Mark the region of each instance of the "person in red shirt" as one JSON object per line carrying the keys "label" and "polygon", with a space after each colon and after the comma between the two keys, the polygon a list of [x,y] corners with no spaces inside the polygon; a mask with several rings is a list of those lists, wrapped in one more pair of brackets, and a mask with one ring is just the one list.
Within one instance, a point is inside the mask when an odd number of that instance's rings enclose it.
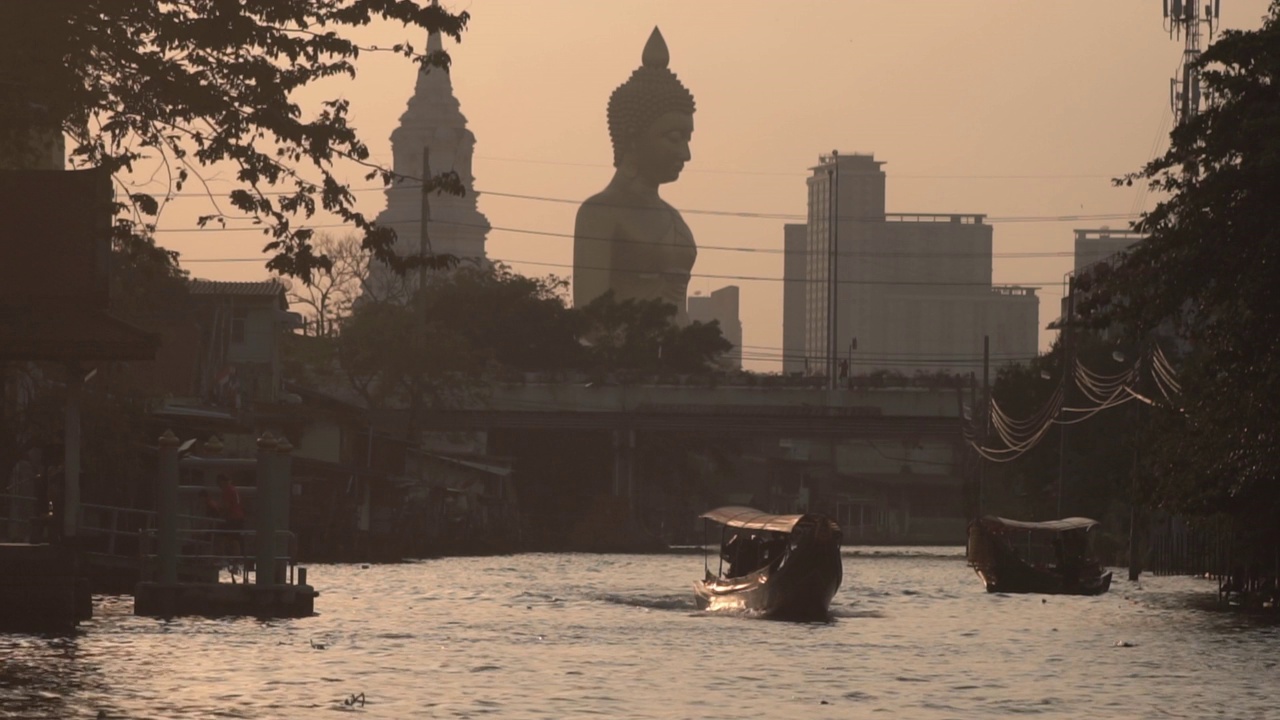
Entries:
{"label": "person in red shirt", "polygon": [[243,544],[239,533],[244,530],[245,514],[238,491],[232,481],[225,475],[217,475],[217,480],[221,493],[220,507],[223,521],[222,530],[229,531],[228,536],[238,555],[243,555]]}

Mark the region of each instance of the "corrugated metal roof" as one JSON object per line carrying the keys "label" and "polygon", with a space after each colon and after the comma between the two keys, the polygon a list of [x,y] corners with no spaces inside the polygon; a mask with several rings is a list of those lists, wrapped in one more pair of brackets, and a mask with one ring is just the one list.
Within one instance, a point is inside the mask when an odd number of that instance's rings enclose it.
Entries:
{"label": "corrugated metal roof", "polygon": [[982,523],[1026,530],[1040,530],[1056,532],[1090,528],[1101,523],[1090,518],[1080,517],[1070,517],[1057,520],[1034,522],[1012,520],[996,516],[989,515],[982,518]]}
{"label": "corrugated metal roof", "polygon": [[271,297],[284,293],[287,289],[286,285],[277,279],[272,279],[261,281],[218,281],[199,279],[191,280],[190,292],[194,295],[256,296],[263,297]]}
{"label": "corrugated metal roof", "polygon": [[762,512],[753,508],[741,506],[727,506],[708,511],[698,517],[731,527],[746,529],[776,532],[789,533],[804,516],[799,514],[785,515],[776,515]]}

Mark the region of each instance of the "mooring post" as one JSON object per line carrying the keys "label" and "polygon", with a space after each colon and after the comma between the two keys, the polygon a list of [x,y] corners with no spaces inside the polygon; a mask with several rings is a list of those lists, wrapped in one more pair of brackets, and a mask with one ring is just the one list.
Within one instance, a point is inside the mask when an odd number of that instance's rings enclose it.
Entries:
{"label": "mooring post", "polygon": [[616,497],[622,496],[622,488],[625,469],[623,431],[615,428],[612,433],[612,471],[611,475],[612,495]]}
{"label": "mooring post", "polygon": [[165,430],[158,443],[157,502],[156,506],[158,523],[157,533],[158,579],[160,583],[173,584],[177,582],[178,533],[177,528],[179,474],[178,439],[171,430]]}
{"label": "mooring post", "polygon": [[257,489],[255,503],[256,536],[255,540],[256,550],[255,581],[258,585],[275,585],[275,555],[276,506],[275,486],[277,485],[275,472],[277,440],[267,431],[257,442],[256,485]]}
{"label": "mooring post", "polygon": [[[293,447],[285,437],[281,437],[278,442],[274,464],[276,497],[274,502],[275,516],[274,546],[276,558],[290,554],[290,536],[286,533],[290,528],[290,507],[292,487],[291,474],[291,454]],[[287,566],[283,561],[278,561],[276,581],[283,583],[287,581]]]}
{"label": "mooring post", "polygon": [[80,512],[80,491],[81,409],[84,380],[82,367],[74,361],[68,365],[68,375],[66,381],[63,474],[63,498],[61,504],[61,517],[54,517],[54,522],[62,523],[61,531],[64,538],[73,538],[78,535]]}
{"label": "mooring post", "polygon": [[629,509],[634,508],[635,481],[636,443],[636,434],[635,430],[629,428],[626,432],[626,446],[625,451],[626,463],[625,472],[626,494]]}

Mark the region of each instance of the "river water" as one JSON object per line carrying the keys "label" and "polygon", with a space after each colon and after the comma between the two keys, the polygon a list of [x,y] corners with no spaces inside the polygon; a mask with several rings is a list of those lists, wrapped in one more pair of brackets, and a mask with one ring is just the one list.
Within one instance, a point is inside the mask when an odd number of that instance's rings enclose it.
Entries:
{"label": "river water", "polygon": [[960,718],[1028,716],[1043,718],[1280,718],[1280,626],[1210,609],[1213,585],[1193,578],[1146,578],[1136,587],[1118,576],[1109,594],[1095,598],[987,594],[964,563],[961,548],[845,548],[845,578],[828,623],[795,624],[702,613],[692,604],[691,582],[703,573],[700,555],[609,556],[572,554],[443,559],[391,566],[311,566],[310,579],[321,591],[317,616],[300,620],[188,619],[165,621],[131,616],[131,598],[97,598],[94,618],[72,637],[0,636],[0,718],[325,718],[342,711],[372,718]]}

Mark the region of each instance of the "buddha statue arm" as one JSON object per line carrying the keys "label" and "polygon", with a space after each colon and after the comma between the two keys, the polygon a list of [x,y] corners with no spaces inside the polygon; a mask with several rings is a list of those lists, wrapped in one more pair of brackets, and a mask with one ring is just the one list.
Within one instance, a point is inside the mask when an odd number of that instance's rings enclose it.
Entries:
{"label": "buddha statue arm", "polygon": [[575,307],[583,307],[607,292],[613,285],[613,270],[615,263],[613,248],[613,238],[615,230],[615,219],[609,209],[588,201],[579,208],[575,225],[574,251],[573,303]]}

